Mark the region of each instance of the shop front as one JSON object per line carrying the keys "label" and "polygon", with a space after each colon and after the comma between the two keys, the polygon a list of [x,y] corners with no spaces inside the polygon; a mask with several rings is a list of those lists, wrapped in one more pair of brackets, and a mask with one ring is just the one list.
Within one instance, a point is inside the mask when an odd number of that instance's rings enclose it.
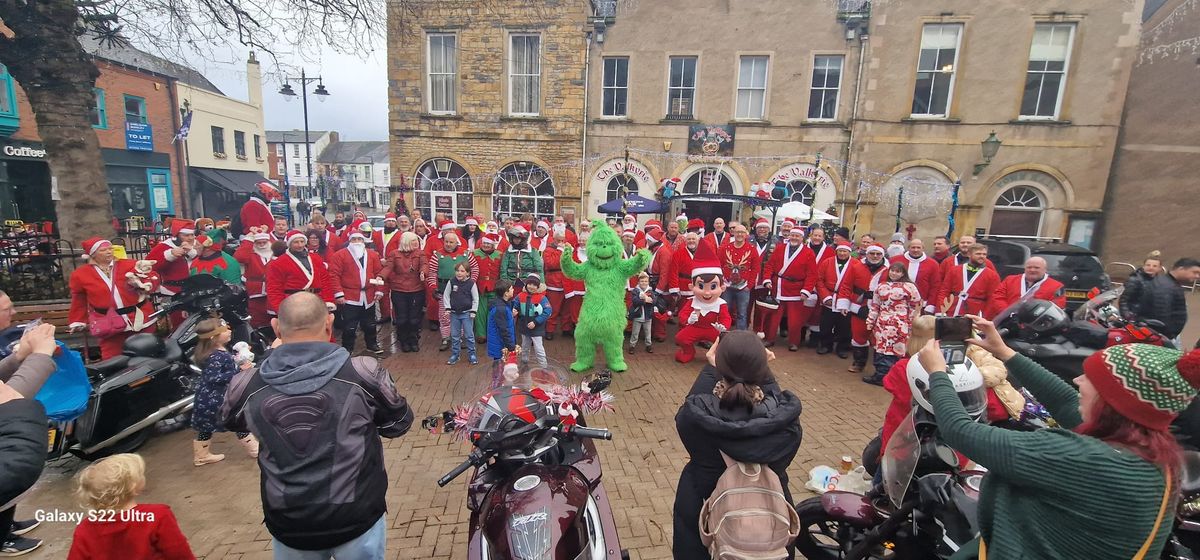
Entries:
{"label": "shop front", "polygon": [[164,215],[174,215],[175,207],[170,158],[168,154],[154,152],[101,149],[103,159],[106,165],[106,174],[114,215],[119,220],[125,221],[131,217],[148,225],[161,221]]}
{"label": "shop front", "polygon": [[3,139],[0,143],[0,220],[36,223],[56,220],[54,201],[56,194],[52,192],[52,180],[46,160],[46,151],[40,143]]}

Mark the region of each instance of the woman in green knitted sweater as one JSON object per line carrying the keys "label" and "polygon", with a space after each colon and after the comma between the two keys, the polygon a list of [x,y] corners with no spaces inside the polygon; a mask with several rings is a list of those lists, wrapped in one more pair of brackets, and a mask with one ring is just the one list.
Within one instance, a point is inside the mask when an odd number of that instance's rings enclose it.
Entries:
{"label": "woman in green knitted sweater", "polygon": [[936,340],[930,341],[919,353],[920,364],[931,373],[929,395],[944,441],[989,470],[981,489],[978,516],[981,537],[963,549],[953,558],[1122,560],[1157,558],[1170,532],[1178,490],[1180,450],[1168,430],[1169,422],[1195,398],[1200,380],[1200,351],[1187,353],[1144,344],[1118,345],[1098,352],[1084,362],[1084,374],[1075,379],[1078,391],[1029,359],[1006,347],[992,322],[972,317],[979,336],[969,341],[1004,361],[1009,372],[1037,397],[1062,427],[1030,432],[1009,431],[974,422],[965,411],[946,373],[946,364]]}

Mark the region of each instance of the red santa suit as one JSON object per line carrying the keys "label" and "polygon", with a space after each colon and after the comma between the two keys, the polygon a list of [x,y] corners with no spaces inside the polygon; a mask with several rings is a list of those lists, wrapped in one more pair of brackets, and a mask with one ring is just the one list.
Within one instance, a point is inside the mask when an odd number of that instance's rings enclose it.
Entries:
{"label": "red santa suit", "polygon": [[672,252],[672,264],[670,276],[670,293],[677,296],[686,298],[692,296],[691,282],[694,256],[696,251],[688,248],[685,246],[679,250]]}
{"label": "red santa suit", "polygon": [[[714,342],[721,332],[727,331],[733,323],[733,318],[725,301],[719,297],[721,285],[710,291],[706,285],[695,288],[693,297],[684,301],[678,316],[681,327],[674,338],[678,348],[674,358],[681,363],[688,363],[695,358],[695,344],[701,341]],[[723,284],[725,279],[722,275],[721,263],[710,246],[701,244],[697,249],[692,268],[692,279],[699,281],[703,277],[716,276],[717,284]]]}
{"label": "red santa suit", "polygon": [[972,275],[967,265],[960,265],[952,268],[944,278],[934,302],[939,311],[949,297],[952,301],[949,308],[945,310],[946,315],[953,317],[969,314],[983,316],[991,307],[991,298],[1002,282],[994,269],[985,267]]}
{"label": "red santa suit", "polygon": [[369,308],[385,295],[386,290],[382,278],[382,265],[380,255],[372,249],[366,249],[362,260],[355,259],[348,248],[336,252],[328,265],[328,278],[334,299],[344,298],[346,304]]}
{"label": "red santa suit", "polygon": [[[586,294],[586,287],[583,280],[569,278],[563,275],[564,295],[564,311],[561,317],[562,328],[564,332],[573,331],[578,321],[583,299]],[[586,246],[574,248],[572,259],[579,264],[587,262]]]}
{"label": "red santa suit", "polygon": [[287,296],[302,291],[309,291],[317,294],[332,308],[335,299],[334,292],[329,279],[329,275],[325,261],[318,255],[308,251],[304,257],[299,257],[289,250],[268,264],[266,277],[268,309],[271,314],[276,314],[280,304]]}
{"label": "red santa suit", "polygon": [[1014,303],[1030,291],[1034,292],[1032,298],[1037,299],[1051,301],[1059,307],[1065,309],[1066,304],[1065,289],[1063,284],[1047,275],[1041,281],[1030,284],[1026,279],[1024,273],[1010,275],[1004,279],[996,289],[991,298],[991,305],[987,312],[989,319],[994,317]]}
{"label": "red santa suit", "polygon": [[[248,298],[248,311],[250,315],[250,323],[253,328],[262,328],[270,325],[270,316],[268,312],[266,284],[266,272],[268,264],[275,258],[270,252],[265,257],[255,252],[252,240],[244,240],[235,252],[234,257],[241,266]],[[269,238],[269,234],[256,234],[265,235]]]}
{"label": "red santa suit", "polygon": [[250,233],[250,228],[264,228],[269,231],[273,226],[274,222],[274,217],[267,202],[257,196],[252,195],[246,203],[244,203],[240,210],[240,218],[243,235]]}
{"label": "red santa suit", "polygon": [[182,283],[190,274],[190,263],[197,255],[198,250],[194,242],[187,247],[188,251],[180,256],[175,256],[173,250],[182,246],[178,239],[180,235],[196,234],[193,220],[173,219],[171,223],[171,232],[173,237],[157,243],[150,251],[145,259],[156,261],[153,268],[161,280],[159,293],[170,296],[177,294]]}
{"label": "red santa suit", "polygon": [[[546,333],[552,335],[557,334],[559,325],[564,314],[563,308],[565,293],[566,278],[562,271],[561,262],[562,248],[547,246],[542,254],[545,276],[546,290],[545,294],[550,303],[552,311],[546,325]],[[499,260],[497,260],[497,277],[499,272]]]}
{"label": "red santa suit", "polygon": [[324,252],[320,255],[326,265],[331,260],[333,255],[344,247],[344,244],[341,239],[332,230],[327,230],[324,232],[326,248]]}
{"label": "red santa suit", "polygon": [[864,261],[859,262],[860,266],[851,266],[839,288],[838,296],[835,306],[836,311],[849,311],[850,315],[851,339],[851,345],[856,348],[866,348],[869,344],[869,334],[866,325],[866,319],[869,312],[867,304],[878,284],[886,278],[888,266],[885,258],[880,264],[876,270],[872,271],[869,264]]}
{"label": "red santa suit", "polygon": [[[805,305],[810,311],[807,326],[811,333],[820,333],[820,299],[816,291],[813,291],[812,296],[805,301]],[[836,250],[832,245],[824,243],[819,244],[815,246],[810,243],[806,246],[813,252],[818,276],[821,263],[835,257]]]}
{"label": "red santa suit", "polygon": [[[71,300],[69,311],[69,322],[77,328],[87,327],[91,313],[103,315],[113,308],[124,319],[126,326],[125,331],[99,339],[102,360],[106,360],[121,354],[125,340],[133,334],[140,332],[153,332],[155,324],[147,319],[154,311],[153,300],[147,295],[159,289],[159,276],[152,271],[136,281],[150,284],[150,289],[145,291],[133,284],[126,274],[135,271],[136,260],[127,259],[113,261],[110,277],[99,265],[90,264],[77,268],[71,275],[69,281]],[[109,241],[98,238],[93,238],[84,242],[83,248],[88,257],[104,246],[111,246]]]}
{"label": "red santa suit", "polygon": [[816,295],[815,289],[817,277],[816,257],[806,244],[802,243],[794,248],[788,243],[781,243],[774,250],[764,270],[770,291],[780,305],[780,309],[760,308],[764,315],[764,340],[772,344],[778,336],[778,328],[785,310],[788,318],[788,340],[790,345],[799,345],[801,334],[814,308],[810,308],[805,304]]}
{"label": "red santa suit", "polygon": [[[969,260],[965,254],[959,253],[954,253],[940,262],[939,266],[941,270],[941,277],[939,283],[939,289],[941,283],[944,282],[947,276],[953,268],[965,263]],[[987,268],[995,270],[994,264],[989,259],[985,261]],[[941,303],[937,301],[936,306],[940,307]]]}
{"label": "red santa suit", "polygon": [[720,236],[715,231],[705,235],[702,239],[701,242],[709,244],[714,250],[718,249],[724,245],[733,242],[733,235],[727,231],[721,232]]}
{"label": "red santa suit", "polygon": [[[758,306],[754,302],[758,299],[767,295],[770,291],[764,285],[764,281],[770,277],[762,272],[770,260],[776,245],[770,237],[766,242],[762,242],[755,236],[751,235],[747,243],[753,246],[760,262],[760,273],[751,295],[751,303],[748,311],[752,313],[753,320],[749,327],[755,332],[765,332],[767,315],[769,310]],[[727,245],[732,242],[732,236],[726,241]],[[765,224],[765,219],[758,219]]]}
{"label": "red santa suit", "polygon": [[915,284],[922,299],[925,313],[934,315],[937,311],[933,298],[938,293],[943,275],[940,264],[926,252],[919,258],[913,258],[910,253],[906,252],[893,258],[889,262],[894,263],[906,263],[909,280]]}
{"label": "red santa suit", "polygon": [[[648,234],[651,247],[651,260],[646,270],[651,279],[651,286],[659,296],[665,298],[670,291],[671,253],[667,244],[661,242],[662,236],[661,231],[656,231]],[[666,340],[666,317],[656,312],[651,321],[651,336],[658,341]]]}

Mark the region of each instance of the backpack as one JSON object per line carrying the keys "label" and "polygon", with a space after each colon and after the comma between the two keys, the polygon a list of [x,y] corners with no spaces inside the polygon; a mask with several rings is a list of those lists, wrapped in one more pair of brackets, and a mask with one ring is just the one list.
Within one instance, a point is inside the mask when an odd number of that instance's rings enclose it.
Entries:
{"label": "backpack", "polygon": [[705,500],[700,515],[699,525],[702,542],[708,549],[713,560],[779,560],[787,558],[787,548],[799,534],[799,519],[795,510],[787,500],[777,474],[765,465],[737,462],[721,451],[727,467],[709,498]]}

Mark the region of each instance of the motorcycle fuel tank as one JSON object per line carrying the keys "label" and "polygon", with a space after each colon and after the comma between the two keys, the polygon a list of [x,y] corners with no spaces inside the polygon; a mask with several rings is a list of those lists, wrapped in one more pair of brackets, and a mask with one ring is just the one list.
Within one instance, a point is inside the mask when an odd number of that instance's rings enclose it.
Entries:
{"label": "motorcycle fuel tank", "polygon": [[550,560],[562,558],[575,558],[589,546],[589,533],[583,519],[589,506],[590,490],[587,480],[574,469],[533,464],[522,466],[501,486],[495,487],[489,494],[480,516],[482,532],[486,542],[480,545],[488,550],[482,557],[521,560]]}

